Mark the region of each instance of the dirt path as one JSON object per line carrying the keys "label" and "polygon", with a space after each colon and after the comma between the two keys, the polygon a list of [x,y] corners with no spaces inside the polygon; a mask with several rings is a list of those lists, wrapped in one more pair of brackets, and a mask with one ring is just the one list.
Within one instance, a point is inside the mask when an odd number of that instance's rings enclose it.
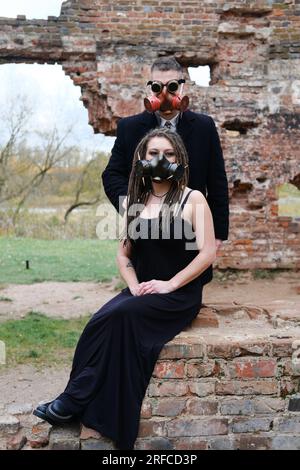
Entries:
{"label": "dirt path", "polygon": [[[73,318],[90,313],[94,313],[104,304],[118,293],[114,288],[114,283],[108,284],[81,282],[45,282],[28,285],[15,285],[11,284],[0,288],[0,321],[11,319],[21,318],[30,311],[40,312],[52,317]],[[226,282],[213,281],[205,286],[203,293],[203,303],[210,303],[222,302],[227,303],[249,303],[258,304],[279,301],[299,301],[300,287],[299,273],[284,273],[272,280],[261,279],[257,280],[249,279],[249,275],[246,274],[237,280],[230,280]]]}

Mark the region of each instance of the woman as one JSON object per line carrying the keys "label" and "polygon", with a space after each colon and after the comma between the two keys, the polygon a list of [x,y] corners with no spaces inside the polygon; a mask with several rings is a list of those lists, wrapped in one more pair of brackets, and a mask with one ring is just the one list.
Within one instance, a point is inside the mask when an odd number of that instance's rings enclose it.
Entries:
{"label": "woman", "polygon": [[86,326],[76,347],[70,379],[64,392],[52,402],[37,407],[34,413],[52,424],[69,422],[77,417],[86,426],[113,440],[119,449],[133,449],[138,433],[141,405],[156,362],[163,346],[187,326],[197,315],[201,306],[202,288],[199,276],[215,259],[215,241],[212,216],[204,196],[198,191],[187,188],[188,174],[188,157],[180,136],[169,130],[155,129],[144,137],[135,151],[126,200],[124,204],[126,224],[118,248],[117,261],[120,273],[128,286],[96,312]]}

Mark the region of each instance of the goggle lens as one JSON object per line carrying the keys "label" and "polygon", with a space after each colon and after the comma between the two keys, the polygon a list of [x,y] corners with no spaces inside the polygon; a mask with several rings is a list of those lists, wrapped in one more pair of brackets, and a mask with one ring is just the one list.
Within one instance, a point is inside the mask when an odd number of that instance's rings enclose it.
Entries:
{"label": "goggle lens", "polygon": [[162,84],[163,83],[157,82],[153,82],[151,86],[151,89],[153,93],[159,93],[161,92],[163,87]]}
{"label": "goggle lens", "polygon": [[171,93],[173,93],[177,91],[179,87],[179,85],[178,81],[173,80],[173,81],[168,82],[167,86],[167,90]]}

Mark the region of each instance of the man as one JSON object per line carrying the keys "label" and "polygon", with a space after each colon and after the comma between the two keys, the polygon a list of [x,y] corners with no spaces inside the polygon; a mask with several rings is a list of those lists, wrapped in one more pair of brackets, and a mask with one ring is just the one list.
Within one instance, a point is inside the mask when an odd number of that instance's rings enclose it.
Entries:
{"label": "man", "polygon": [[[228,221],[229,217],[228,196],[228,186],[220,142],[214,121],[210,116],[193,112],[189,110],[182,112],[168,105],[173,97],[181,94],[181,86],[175,91],[170,92],[169,81],[183,81],[183,69],[173,56],[156,59],[151,68],[151,82],[160,83],[161,87],[157,89],[152,86],[153,95],[162,100],[160,109],[152,113],[145,111],[140,114],[121,119],[118,124],[117,131],[117,137],[107,166],[102,175],[102,180],[106,194],[118,212],[122,213],[122,199],[127,195],[128,181],[132,166],[133,154],[138,143],[145,134],[155,127],[162,127],[166,125],[179,133],[185,144],[189,158],[189,187],[201,191],[206,197],[213,216],[217,250],[228,235]],[[212,280],[212,266],[202,274],[203,285]]]}

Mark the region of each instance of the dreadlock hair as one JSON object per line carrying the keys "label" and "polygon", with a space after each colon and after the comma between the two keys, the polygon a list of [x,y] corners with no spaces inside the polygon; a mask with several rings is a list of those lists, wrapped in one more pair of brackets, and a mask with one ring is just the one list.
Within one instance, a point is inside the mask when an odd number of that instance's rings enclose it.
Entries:
{"label": "dreadlock hair", "polygon": [[149,198],[152,188],[152,184],[151,177],[147,176],[138,176],[135,172],[135,166],[138,159],[146,159],[146,154],[150,140],[155,137],[161,137],[167,139],[172,146],[175,154],[177,164],[183,165],[184,169],[183,176],[178,180],[170,179],[171,185],[163,203],[163,211],[160,210],[159,217],[159,227],[161,230],[163,220],[170,223],[174,216],[174,209],[182,196],[189,179],[188,156],[185,146],[181,138],[177,133],[165,128],[157,128],[146,134],[138,144],[134,154],[129,180],[127,196],[126,221],[126,226],[124,231],[120,238],[124,240],[124,246],[129,241],[135,243],[129,232],[131,223],[139,218],[141,211],[137,210],[135,214],[129,214],[130,207],[135,204],[141,204],[143,209]]}

